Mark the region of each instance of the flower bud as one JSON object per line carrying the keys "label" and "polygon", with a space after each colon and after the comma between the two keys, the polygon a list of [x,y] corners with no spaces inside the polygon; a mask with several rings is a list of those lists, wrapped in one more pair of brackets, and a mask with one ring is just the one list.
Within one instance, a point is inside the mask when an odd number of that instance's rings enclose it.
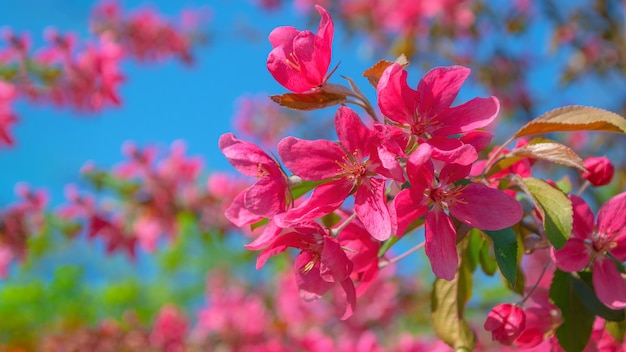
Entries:
{"label": "flower bud", "polygon": [[492,333],[492,340],[497,341],[505,345],[511,345],[525,328],[525,313],[519,306],[506,303],[495,306],[489,313],[483,327]]}
{"label": "flower bud", "polygon": [[607,185],[611,180],[613,176],[614,172],[614,167],[609,159],[605,157],[591,157],[584,160],[584,166],[588,171],[583,173],[583,178],[588,181],[594,186],[600,186]]}

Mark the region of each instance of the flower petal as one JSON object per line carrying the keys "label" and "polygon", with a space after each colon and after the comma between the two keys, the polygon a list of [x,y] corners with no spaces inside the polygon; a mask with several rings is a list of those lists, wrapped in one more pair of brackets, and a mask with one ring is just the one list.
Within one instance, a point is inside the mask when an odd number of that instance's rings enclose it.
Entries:
{"label": "flower petal", "polygon": [[449,210],[451,215],[460,221],[466,224],[482,230],[498,230],[509,227],[519,222],[523,215],[523,210],[519,202],[514,198],[499,190],[491,188],[479,183],[471,183],[462,189],[456,203],[450,206]]}
{"label": "flower petal", "polygon": [[437,277],[447,280],[453,280],[458,266],[458,256],[456,248],[456,231],[450,218],[442,211],[434,209],[426,214],[425,239],[425,252],[429,259],[434,273]]}
{"label": "flower petal", "polygon": [[556,250],[552,247],[554,259],[557,266],[560,270],[567,272],[576,272],[585,268],[589,263],[591,256],[591,248],[582,239],[576,238],[569,238],[561,250]]}
{"label": "flower petal", "polygon": [[449,66],[447,67],[436,67],[427,72],[419,83],[417,88],[417,92],[419,97],[419,115],[431,117],[438,115],[450,107],[457,95],[462,85],[470,73],[470,69],[460,66]]}
{"label": "flower petal", "polygon": [[473,131],[478,128],[486,127],[496,118],[499,111],[499,103],[496,97],[491,97],[487,98],[475,98],[459,106],[449,109],[439,116],[439,120],[444,127],[439,129],[434,132],[435,135],[446,136]]}
{"label": "flower petal", "polygon": [[356,213],[366,230],[375,238],[381,241],[387,240],[392,235],[391,220],[385,197],[385,184],[384,180],[376,178],[365,178],[356,190],[354,208]]}
{"label": "flower petal", "polygon": [[592,279],[595,291],[598,297],[598,299],[611,309],[622,309],[626,308],[626,282],[621,275],[613,261],[603,256],[598,256],[594,262],[593,269],[593,277]]}
{"label": "flower petal", "polygon": [[295,174],[307,180],[317,181],[326,179],[337,176],[341,170],[338,164],[342,162],[346,154],[336,143],[324,140],[316,140],[312,141],[299,139],[294,137],[286,137],[278,143],[278,153],[285,166]]}

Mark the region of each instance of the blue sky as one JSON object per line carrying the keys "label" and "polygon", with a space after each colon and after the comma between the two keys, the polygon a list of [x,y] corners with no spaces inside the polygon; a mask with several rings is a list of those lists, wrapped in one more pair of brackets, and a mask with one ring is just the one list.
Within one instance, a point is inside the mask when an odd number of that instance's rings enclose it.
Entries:
{"label": "blue sky", "polygon": [[[54,205],[63,201],[62,192],[64,184],[77,181],[79,168],[88,160],[95,161],[98,165],[109,166],[122,160],[120,148],[124,141],[133,140],[142,145],[153,143],[165,146],[178,139],[183,139],[187,142],[190,154],[203,156],[210,170],[227,168],[226,162],[217,148],[217,140],[222,133],[231,130],[230,119],[234,112],[234,102],[241,94],[262,92],[281,93],[285,90],[274,82],[264,66],[271,47],[265,38],[274,27],[287,23],[301,28],[306,25],[306,19],[294,17],[291,13],[268,13],[260,10],[246,1],[152,1],[153,6],[165,15],[174,16],[185,8],[211,7],[212,17],[208,27],[212,42],[195,50],[196,63],[192,68],[174,60],[158,64],[140,64],[126,60],[123,67],[128,80],[121,88],[122,108],[108,109],[97,115],[79,115],[70,110],[59,110],[46,105],[37,105],[21,100],[14,106],[21,119],[13,129],[18,145],[9,149],[0,149],[0,164],[3,170],[0,179],[0,205],[14,201],[13,185],[22,180],[36,187],[45,187],[51,190]],[[87,36],[87,19],[94,1],[63,0],[47,1],[32,0],[18,1],[0,0],[0,24],[18,31],[28,31],[36,43],[41,43],[43,29],[52,25],[62,31],[71,30]],[[244,24],[249,26],[252,21],[258,41],[251,41],[238,34]],[[125,1],[122,5],[127,9],[135,9],[145,2]]]}

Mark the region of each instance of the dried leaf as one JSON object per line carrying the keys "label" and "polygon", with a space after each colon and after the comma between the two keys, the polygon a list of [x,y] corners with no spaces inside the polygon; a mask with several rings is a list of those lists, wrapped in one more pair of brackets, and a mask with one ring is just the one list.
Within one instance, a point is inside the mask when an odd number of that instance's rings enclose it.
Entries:
{"label": "dried leaf", "polygon": [[586,171],[582,159],[573,150],[566,146],[559,143],[551,142],[553,143],[545,143],[529,144],[515,150],[510,153],[509,156],[514,157],[525,157],[544,160],[576,168],[582,171]]}
{"label": "dried leaf", "polygon": [[385,60],[381,60],[375,64],[375,65],[364,71],[363,76],[367,78],[371,85],[375,88],[377,87],[380,78],[385,70],[391,65],[397,63],[404,67],[406,67],[409,63],[405,55],[403,54],[397,58],[395,62]]}
{"label": "dried leaf", "polygon": [[281,95],[275,95],[269,96],[273,101],[284,107],[296,110],[313,110],[320,109],[336,105],[342,104],[346,102],[346,96],[341,94],[319,91],[314,93],[302,94],[289,93]]}
{"label": "dried leaf", "polygon": [[580,130],[626,133],[626,119],[618,114],[605,110],[593,107],[581,106],[566,106],[549,111],[528,123],[515,134],[515,138],[531,135],[555,132],[577,131]]}

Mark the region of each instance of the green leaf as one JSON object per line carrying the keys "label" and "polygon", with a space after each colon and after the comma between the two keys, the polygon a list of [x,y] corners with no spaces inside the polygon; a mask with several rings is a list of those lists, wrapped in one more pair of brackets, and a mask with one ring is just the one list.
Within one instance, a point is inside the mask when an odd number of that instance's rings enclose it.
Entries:
{"label": "green leaf", "polygon": [[323,181],[303,181],[292,187],[291,188],[291,194],[293,198],[293,199],[297,199],[310,191],[317,186],[323,183]]}
{"label": "green leaf", "polygon": [[473,332],[467,323],[463,318],[465,305],[471,296],[472,280],[471,269],[466,261],[462,261],[461,266],[454,279],[450,281],[440,279],[436,279],[434,283],[431,299],[431,318],[436,333],[444,342],[456,350],[471,351],[475,348],[476,338]]}
{"label": "green leaf", "polygon": [[382,244],[381,248],[380,248],[378,253],[378,257],[383,257],[388,250],[397,242],[398,242],[399,238],[396,236],[392,236]]}
{"label": "green leaf", "polygon": [[492,240],[494,244],[494,252],[496,261],[501,272],[514,289],[517,278],[517,272],[518,262],[517,253],[518,247],[516,235],[510,227],[505,229],[496,231],[484,231]]}
{"label": "green leaf", "polygon": [[483,244],[485,242],[479,230],[475,229],[471,229],[467,237],[467,247],[465,251],[463,259],[468,261],[471,272],[474,272],[479,263],[480,252]]}
{"label": "green leaf", "polygon": [[574,287],[575,283],[573,277],[568,273],[556,270],[550,289],[550,298],[561,311],[563,321],[556,331],[556,335],[560,344],[566,351],[571,352],[582,351],[587,343],[591,334],[594,321],[595,315],[586,308],[584,301],[577,293]]}
{"label": "green leaf", "polygon": [[491,244],[487,241],[483,241],[480,250],[479,255],[479,259],[480,265],[484,273],[489,276],[493,276],[497,269],[497,263],[494,256],[491,252]]}
{"label": "green leaf", "polygon": [[563,192],[553,187],[542,180],[530,177],[522,179],[518,177],[516,179],[519,186],[530,196],[543,219],[543,224],[546,235],[553,246],[557,249],[561,249],[570,236],[572,231],[573,213],[571,202]]}
{"label": "green leaf", "polygon": [[626,119],[619,115],[609,111],[597,108],[584,106],[566,106],[549,111],[528,123],[517,132],[514,137],[517,138],[530,135],[557,132],[577,131],[581,130],[626,133]]}
{"label": "green leaf", "polygon": [[626,334],[626,321],[616,322],[612,321],[608,321],[607,323],[606,321],[605,329],[610,333],[612,337],[616,339],[617,341],[622,342],[624,341],[624,337]]}
{"label": "green leaf", "polygon": [[626,317],[624,310],[614,310],[607,307],[598,299],[593,287],[591,272],[579,272],[580,279],[572,278],[576,292],[582,299],[587,309],[593,313],[600,316],[606,320],[611,321],[624,321]]}

